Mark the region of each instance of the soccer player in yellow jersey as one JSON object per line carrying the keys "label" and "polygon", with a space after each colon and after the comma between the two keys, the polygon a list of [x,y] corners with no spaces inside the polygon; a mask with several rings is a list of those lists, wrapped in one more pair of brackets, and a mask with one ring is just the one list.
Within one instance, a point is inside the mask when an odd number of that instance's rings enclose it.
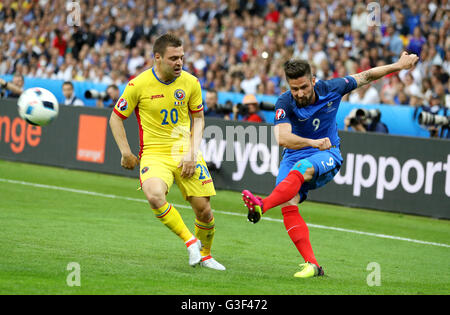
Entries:
{"label": "soccer player in yellow jersey", "polygon": [[[196,77],[182,70],[184,54],[181,40],[172,34],[161,35],[155,42],[153,47],[154,67],[145,71],[129,82],[115,106],[110,119],[110,127],[121,153],[121,166],[127,169],[132,169],[140,162],[140,180],[142,189],[156,217],[181,239],[185,242],[189,255],[189,264],[192,266],[199,265],[218,270],[225,270],[224,266],[211,257],[211,247],[215,232],[215,223],[210,204],[210,196],[215,195],[215,189],[208,169],[199,148],[203,136],[204,122],[203,106],[200,83]],[[195,213],[195,236],[190,232],[176,208],[166,201],[166,195],[174,181],[177,183],[184,197],[191,205]],[[134,110],[139,125],[140,145],[139,159],[131,152],[122,120],[128,118]]]}

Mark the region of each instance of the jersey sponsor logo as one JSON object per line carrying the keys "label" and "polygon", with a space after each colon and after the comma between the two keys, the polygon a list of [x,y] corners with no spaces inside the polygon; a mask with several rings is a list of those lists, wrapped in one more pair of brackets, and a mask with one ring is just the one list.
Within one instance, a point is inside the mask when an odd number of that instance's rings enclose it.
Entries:
{"label": "jersey sponsor logo", "polygon": [[159,94],[157,95],[152,95],[151,97],[152,101],[153,99],[164,98],[164,94]]}
{"label": "jersey sponsor logo", "polygon": [[123,98],[121,98],[118,102],[117,106],[120,111],[123,111],[127,109],[128,107],[127,101]]}
{"label": "jersey sponsor logo", "polygon": [[183,101],[185,99],[186,93],[181,89],[177,89],[174,93],[174,97],[179,101]]}
{"label": "jersey sponsor logo", "polygon": [[207,179],[209,180],[202,181],[202,186],[213,182],[213,180],[211,179]]}
{"label": "jersey sponsor logo", "polygon": [[145,167],[141,170],[141,174],[142,174],[146,173],[149,169],[149,167]]}
{"label": "jersey sponsor logo", "polygon": [[282,109],[278,109],[276,112],[275,118],[277,119],[275,120],[280,120],[285,118],[286,116],[286,114],[284,110]]}
{"label": "jersey sponsor logo", "polygon": [[327,103],[328,108],[329,107],[332,106],[333,102],[331,101]]}

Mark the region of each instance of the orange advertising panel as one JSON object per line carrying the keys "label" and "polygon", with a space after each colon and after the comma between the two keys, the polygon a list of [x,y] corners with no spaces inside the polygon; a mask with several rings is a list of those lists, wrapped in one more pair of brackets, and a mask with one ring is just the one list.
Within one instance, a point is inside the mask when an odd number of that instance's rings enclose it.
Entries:
{"label": "orange advertising panel", "polygon": [[83,114],[79,116],[78,144],[77,149],[77,160],[95,163],[104,163],[107,126],[107,118],[105,117],[88,115]]}

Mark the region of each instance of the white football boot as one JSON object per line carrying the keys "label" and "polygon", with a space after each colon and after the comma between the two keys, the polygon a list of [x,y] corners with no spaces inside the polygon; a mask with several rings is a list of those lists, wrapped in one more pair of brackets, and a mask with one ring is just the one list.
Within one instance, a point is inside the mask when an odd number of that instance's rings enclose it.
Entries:
{"label": "white football boot", "polygon": [[192,238],[192,239],[186,242],[187,250],[189,254],[189,265],[193,267],[194,267],[200,263],[202,258],[200,251],[202,247],[200,240],[196,238]]}
{"label": "white football boot", "polygon": [[226,268],[209,255],[201,258],[200,266],[205,267],[216,270],[222,270],[220,271],[226,270]]}

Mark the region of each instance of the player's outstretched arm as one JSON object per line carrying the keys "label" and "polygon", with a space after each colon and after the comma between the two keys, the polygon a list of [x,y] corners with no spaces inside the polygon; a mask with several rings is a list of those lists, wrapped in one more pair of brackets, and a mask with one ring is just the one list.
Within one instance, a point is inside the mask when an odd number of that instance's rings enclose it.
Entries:
{"label": "player's outstretched arm", "polygon": [[112,111],[109,123],[112,133],[122,155],[121,162],[121,166],[127,169],[133,169],[139,162],[138,158],[132,153],[126,136],[126,133],[123,122],[123,119],[113,112]]}
{"label": "player's outstretched arm", "polygon": [[310,139],[301,137],[296,135],[292,133],[292,127],[290,123],[282,123],[275,126],[275,135],[279,145],[289,149],[297,150],[306,147],[312,147],[317,148],[320,150],[327,150],[331,148],[331,143],[328,137],[319,139]]}
{"label": "player's outstretched arm", "polygon": [[5,89],[9,90],[15,94],[20,95],[23,91],[24,90],[20,87],[11,82],[6,82],[4,79],[0,78],[0,86]]}
{"label": "player's outstretched arm", "polygon": [[376,67],[370,69],[357,74],[350,75],[355,79],[357,83],[357,88],[367,84],[371,82],[379,79],[389,74],[397,71],[410,69],[416,64],[419,59],[418,55],[412,54],[408,54],[407,52],[403,52],[401,56],[398,61],[392,64]]}

